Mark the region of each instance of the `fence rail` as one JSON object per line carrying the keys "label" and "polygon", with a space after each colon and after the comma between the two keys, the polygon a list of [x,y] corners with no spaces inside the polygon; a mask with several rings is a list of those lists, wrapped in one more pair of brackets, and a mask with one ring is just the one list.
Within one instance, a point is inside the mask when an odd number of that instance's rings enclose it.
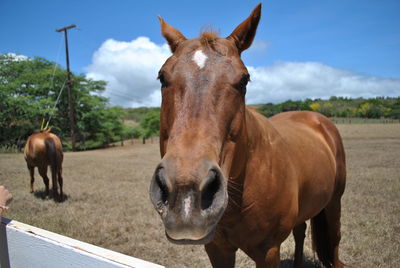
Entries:
{"label": "fence rail", "polygon": [[0,231],[0,268],[38,267],[43,268],[63,267],[112,268],[116,267],[133,268],[163,268],[163,266],[119,253],[51,232],[10,219],[1,218]]}

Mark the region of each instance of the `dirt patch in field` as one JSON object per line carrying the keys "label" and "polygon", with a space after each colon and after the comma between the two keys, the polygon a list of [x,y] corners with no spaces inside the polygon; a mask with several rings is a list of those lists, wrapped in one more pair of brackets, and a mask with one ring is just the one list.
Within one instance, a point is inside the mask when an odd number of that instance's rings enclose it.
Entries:
{"label": "dirt patch in field", "polygon": [[[211,267],[202,246],[180,246],[169,243],[165,237],[161,221],[149,201],[148,188],[153,171],[160,158],[157,143],[143,145],[139,144],[87,152],[66,153],[63,167],[66,201],[62,203],[56,203],[44,197],[44,185],[40,176],[36,172],[35,193],[29,194],[29,175],[22,154],[0,154],[0,184],[6,185],[13,192],[14,200],[6,216],[22,222],[116,251],[171,267]],[[338,125],[343,138],[347,155],[348,175],[347,185],[343,200],[341,257],[344,262],[355,267],[396,267],[400,261],[400,224],[400,124]],[[293,257],[294,246],[292,235],[282,244],[281,267],[290,267]],[[315,267],[315,257],[311,249],[310,232],[308,228],[305,245],[306,267]],[[235,267],[254,267],[254,263],[239,250]]]}

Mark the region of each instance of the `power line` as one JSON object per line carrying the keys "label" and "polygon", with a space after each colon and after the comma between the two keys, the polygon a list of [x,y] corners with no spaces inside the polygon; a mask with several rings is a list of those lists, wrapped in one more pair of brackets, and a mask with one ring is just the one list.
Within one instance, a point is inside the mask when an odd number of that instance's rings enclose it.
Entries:
{"label": "power line", "polygon": [[58,64],[56,63],[58,62],[61,49],[62,40],[62,36],[61,35],[60,39],[57,55],[55,63],[54,61],[54,65],[51,81],[51,87],[53,90],[54,86],[54,78],[56,70]]}
{"label": "power line", "polygon": [[110,90],[105,92],[108,93],[116,93],[120,95],[124,95],[122,96],[126,97],[140,99],[142,98],[136,95],[129,94],[126,92],[121,91],[113,89],[112,91]]}
{"label": "power line", "polygon": [[136,98],[130,97],[132,96],[121,95],[117,93],[109,92],[107,94],[126,100],[134,101],[138,103],[142,103],[142,101]]}
{"label": "power line", "polygon": [[61,88],[55,103],[51,112],[49,118],[47,125],[49,124],[50,120],[51,120],[54,113],[56,107],[60,99],[60,97],[62,93],[64,88],[67,81],[67,79],[66,79],[63,84]]}

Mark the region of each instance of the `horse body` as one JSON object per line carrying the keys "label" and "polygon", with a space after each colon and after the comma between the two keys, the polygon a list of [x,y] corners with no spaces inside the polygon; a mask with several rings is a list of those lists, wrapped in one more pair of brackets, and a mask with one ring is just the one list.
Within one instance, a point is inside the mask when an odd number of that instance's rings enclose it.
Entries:
{"label": "horse body", "polygon": [[160,18],[162,32],[174,54],[165,62],[159,73],[162,90],[162,99],[160,123],[160,149],[162,160],[155,170],[150,187],[150,198],[163,221],[167,238],[174,243],[204,244],[213,267],[234,267],[235,253],[239,247],[256,262],[257,267],[278,267],[280,246],[292,230],[295,240],[295,267],[301,267],[306,226],[305,220],[311,219],[313,245],[322,263],[326,266],[342,267],[338,253],[340,237],[340,200],[344,190],[346,173],[344,150],[339,133],[331,121],[322,115],[314,112],[285,112],[268,119],[245,105],[246,86],[250,78],[247,70],[240,58],[241,52],[249,47],[254,38],[260,17],[261,4],[226,38],[219,38],[215,33],[204,33],[199,39],[187,39],[176,29]]}
{"label": "horse body", "polygon": [[[40,174],[46,187],[46,195],[49,195],[49,179],[47,176],[47,172],[48,166],[50,166],[52,177],[52,188],[54,197],[62,201],[63,193],[62,165],[63,157],[62,144],[59,138],[48,130],[44,130],[34,134],[29,137],[25,146],[24,155],[30,174],[31,179],[30,184],[30,193],[34,191],[33,183],[34,185],[34,168],[37,167]],[[60,187],[60,193],[58,194],[57,182]]]}
{"label": "horse body", "polygon": [[[229,178],[228,190],[230,199],[224,215],[218,224],[215,239],[206,246],[207,251],[214,259],[214,267],[226,267],[226,263],[232,263],[234,259],[234,253],[239,247],[258,263],[265,264],[266,252],[278,248],[296,226],[301,226],[307,220],[316,216],[329,205],[329,214],[336,218],[329,226],[335,234],[322,243],[329,243],[333,254],[338,254],[338,245],[340,238],[340,198],[344,190],[345,178],[345,165],[344,152],[339,133],[329,119],[319,114],[310,112],[289,112],[280,114],[268,119],[251,109],[247,109],[246,120],[247,137],[241,140],[247,140],[241,148],[237,148],[237,154],[248,156],[245,164],[240,171],[234,169]],[[325,262],[333,264],[334,260],[331,255]],[[301,266],[301,255],[295,261]],[[230,252],[227,256],[220,252]]]}

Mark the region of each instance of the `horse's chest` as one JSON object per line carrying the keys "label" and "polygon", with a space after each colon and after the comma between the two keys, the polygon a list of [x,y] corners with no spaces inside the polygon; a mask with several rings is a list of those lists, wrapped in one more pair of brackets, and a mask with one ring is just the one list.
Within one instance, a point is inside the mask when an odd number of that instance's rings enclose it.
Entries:
{"label": "horse's chest", "polygon": [[259,213],[257,211],[255,204],[251,205],[245,206],[240,210],[235,211],[237,212],[231,212],[227,215],[225,215],[218,227],[220,228],[220,233],[224,235],[224,240],[230,241],[229,242],[237,247],[242,248],[250,247],[251,245],[258,244],[271,234],[268,233],[269,230],[273,230],[272,226],[274,225],[275,220],[264,217]]}

